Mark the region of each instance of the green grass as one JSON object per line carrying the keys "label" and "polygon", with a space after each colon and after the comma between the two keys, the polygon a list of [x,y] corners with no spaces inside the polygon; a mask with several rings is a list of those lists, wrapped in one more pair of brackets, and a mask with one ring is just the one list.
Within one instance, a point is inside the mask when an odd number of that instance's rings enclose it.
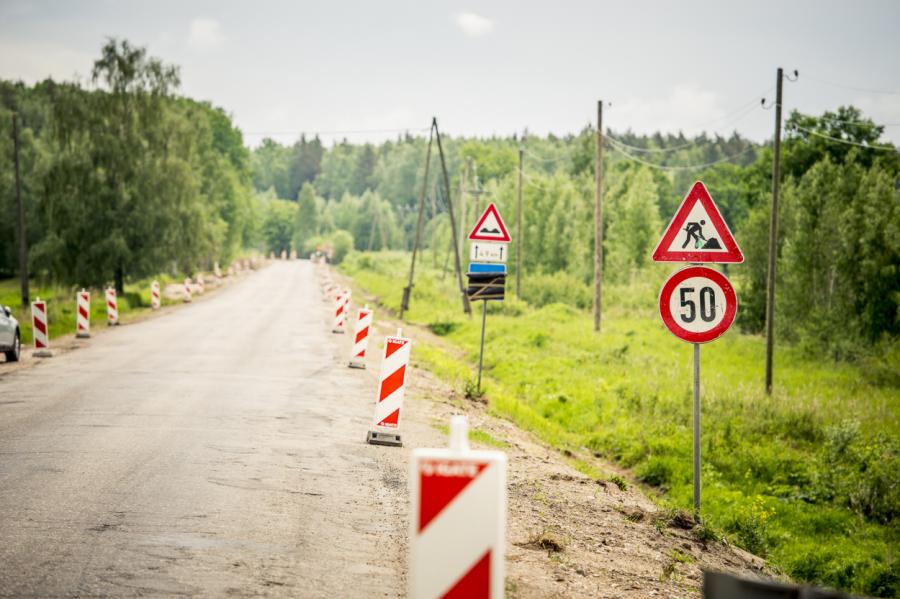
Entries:
{"label": "green grass", "polygon": [[[773,396],[763,393],[764,339],[741,334],[735,329],[702,349],[703,471],[703,518],[732,541],[762,556],[795,579],[877,596],[895,596],[900,590],[896,550],[900,545],[900,465],[897,460],[899,391],[890,377],[871,376],[863,366],[816,360],[791,347],[778,347]],[[627,468],[672,507],[692,507],[691,456],[692,349],[665,330],[654,307],[666,270],[655,268],[631,285],[605,288],[603,334],[594,334],[589,313],[558,303],[535,308],[514,299],[490,304],[486,338],[484,385],[491,412],[512,420],[559,449],[580,453],[591,452]],[[461,390],[475,377],[481,319],[464,317],[452,270],[445,276],[430,267],[427,258],[419,264],[407,320],[428,327],[442,338],[436,342],[416,341],[413,358]],[[397,311],[409,258],[406,253],[352,254],[341,268],[388,310]],[[892,368],[900,368],[900,349],[884,358]]]}
{"label": "green grass", "polygon": [[[47,301],[48,321],[51,349],[55,338],[75,333],[76,325],[76,294],[80,287],[44,284],[32,280],[30,284],[29,294],[32,302],[38,298]],[[18,279],[0,280],[0,305],[9,306],[19,322],[23,347],[27,347],[33,341],[31,312],[30,305],[23,308],[20,303],[20,288]],[[150,309],[150,284],[154,278],[148,278],[125,284],[125,293],[118,298],[119,322],[127,322],[143,311]],[[105,289],[88,289],[91,294],[90,327],[106,326],[106,317]],[[164,291],[166,284],[183,281],[167,275],[159,275],[156,279]],[[181,302],[161,297],[162,305]]]}

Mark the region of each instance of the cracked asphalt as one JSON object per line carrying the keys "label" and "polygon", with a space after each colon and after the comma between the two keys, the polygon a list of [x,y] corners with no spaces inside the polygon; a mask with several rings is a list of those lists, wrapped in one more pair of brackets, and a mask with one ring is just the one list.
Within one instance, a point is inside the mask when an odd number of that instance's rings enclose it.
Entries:
{"label": "cracked asphalt", "polygon": [[304,261],[278,262],[198,302],[92,338],[75,350],[4,375],[0,363],[0,597],[122,596],[277,596],[308,597],[397,596],[404,591],[406,489],[402,453],[364,444],[374,399],[374,372],[346,369],[349,337],[330,334],[330,310],[322,298],[314,264]]}

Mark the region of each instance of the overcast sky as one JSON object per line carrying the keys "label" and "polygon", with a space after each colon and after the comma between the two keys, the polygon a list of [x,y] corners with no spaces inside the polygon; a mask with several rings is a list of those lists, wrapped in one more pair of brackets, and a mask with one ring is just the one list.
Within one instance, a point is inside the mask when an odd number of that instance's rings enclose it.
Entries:
{"label": "overcast sky", "polygon": [[[771,137],[774,114],[757,107],[760,96],[773,97],[776,67],[800,70],[799,82],[785,84],[785,107],[815,114],[850,102],[881,123],[900,123],[900,1],[699,1],[543,2],[503,0],[481,2],[352,0],[307,2],[291,1],[47,1],[0,0],[0,78],[26,80],[86,78],[106,36],[117,36],[148,47],[151,54],[181,67],[183,94],[211,101],[230,112],[252,146],[266,134],[288,143],[301,132],[367,131],[345,135],[353,141],[395,138],[397,129],[428,127],[431,115],[437,115],[442,129],[451,134],[508,134],[525,129],[541,134],[574,132],[594,120],[597,98],[612,102],[604,112],[604,125],[614,130],[740,133],[759,141]],[[900,125],[887,128],[888,139],[900,143]]]}

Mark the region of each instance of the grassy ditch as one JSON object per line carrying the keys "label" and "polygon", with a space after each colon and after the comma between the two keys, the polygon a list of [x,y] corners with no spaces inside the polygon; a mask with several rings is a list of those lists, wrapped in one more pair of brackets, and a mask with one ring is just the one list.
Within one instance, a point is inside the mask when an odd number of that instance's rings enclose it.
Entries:
{"label": "grassy ditch", "polygon": [[[702,350],[702,366],[704,518],[731,541],[765,558],[795,579],[875,596],[896,596],[900,591],[896,548],[900,546],[900,464],[897,459],[900,391],[887,377],[871,376],[865,366],[817,360],[793,348],[778,347],[775,391],[771,397],[763,392],[764,340],[733,330]],[[691,463],[691,347],[665,331],[654,307],[666,270],[656,269],[631,285],[605,288],[603,334],[594,334],[589,313],[557,302],[537,308],[515,299],[490,304],[486,338],[485,387],[490,410],[537,434],[550,445],[579,454],[589,451],[629,469],[672,507],[690,508],[692,500]],[[417,278],[407,319],[442,336],[441,343],[417,342],[413,358],[462,391],[473,386],[481,319],[463,316],[452,270],[445,275],[426,256],[417,267]],[[407,253],[351,254],[341,267],[362,289],[376,296],[382,307],[397,312],[408,261]],[[887,355],[888,368],[900,367],[900,349]]]}

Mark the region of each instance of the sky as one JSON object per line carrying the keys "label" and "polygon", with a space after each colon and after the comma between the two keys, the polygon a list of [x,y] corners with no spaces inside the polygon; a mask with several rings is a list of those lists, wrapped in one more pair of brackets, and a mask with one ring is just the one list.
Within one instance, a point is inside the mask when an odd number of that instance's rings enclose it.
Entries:
{"label": "sky", "polygon": [[181,93],[219,105],[232,115],[251,147],[268,135],[284,143],[318,132],[324,140],[376,141],[426,129],[435,115],[443,132],[454,135],[567,134],[595,122],[597,100],[604,100],[604,127],[617,131],[740,134],[760,142],[773,136],[774,113],[759,106],[761,97],[773,100],[777,66],[799,71],[798,81],[784,83],[784,108],[814,115],[850,103],[887,128],[884,138],[900,144],[900,1],[830,0],[727,2],[723,0],[639,1],[569,1],[491,0],[479,2],[346,0],[342,1],[117,1],[113,0],[47,1],[0,0],[0,78],[37,82],[45,78],[88,81],[92,64],[107,37],[118,37],[148,48],[149,54],[181,67]]}

